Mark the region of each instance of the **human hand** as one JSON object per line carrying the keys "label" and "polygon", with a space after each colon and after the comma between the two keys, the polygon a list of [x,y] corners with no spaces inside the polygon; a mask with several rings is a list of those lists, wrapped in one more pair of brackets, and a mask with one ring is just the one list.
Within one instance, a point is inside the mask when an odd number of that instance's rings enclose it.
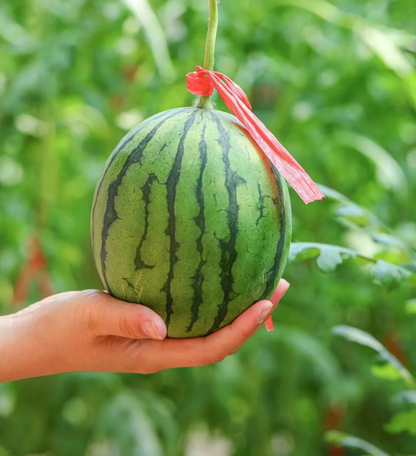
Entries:
{"label": "human hand", "polygon": [[175,367],[200,366],[218,362],[237,351],[261,326],[274,309],[289,287],[289,283],[282,279],[269,301],[259,301],[248,309],[231,324],[217,332],[205,337],[189,339],[166,339],[166,325],[160,316],[147,307],[120,301],[102,291],[93,290],[67,292],[49,297],[14,314],[0,318],[0,381],[8,381],[31,377],[78,371],[124,372],[148,374]]}

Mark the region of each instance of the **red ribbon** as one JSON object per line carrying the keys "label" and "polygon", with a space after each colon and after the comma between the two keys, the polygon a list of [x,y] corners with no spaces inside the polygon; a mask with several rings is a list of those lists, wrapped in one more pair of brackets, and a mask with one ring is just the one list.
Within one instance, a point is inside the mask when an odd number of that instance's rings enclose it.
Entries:
{"label": "red ribbon", "polygon": [[265,324],[265,326],[266,330],[270,332],[270,331],[274,331],[274,325],[272,317],[272,315],[271,315],[266,319]]}
{"label": "red ribbon", "polygon": [[315,183],[301,166],[258,118],[252,112],[251,106],[247,97],[243,90],[235,83],[225,75],[219,72],[212,72],[201,67],[197,66],[195,72],[188,73],[186,77],[187,88],[192,94],[202,96],[211,96],[215,88],[229,109],[246,128],[247,132],[276,168],[284,177],[306,204],[323,198],[324,196]]}

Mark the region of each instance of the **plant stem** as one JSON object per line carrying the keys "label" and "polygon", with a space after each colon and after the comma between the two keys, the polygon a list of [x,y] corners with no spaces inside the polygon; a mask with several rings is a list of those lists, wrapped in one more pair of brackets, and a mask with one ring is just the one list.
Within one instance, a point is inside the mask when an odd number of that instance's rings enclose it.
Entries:
{"label": "plant stem", "polygon": [[[209,4],[209,21],[208,28],[205,51],[204,68],[213,71],[214,65],[215,44],[218,26],[218,7],[217,0],[208,0]],[[209,96],[200,96],[197,106],[199,108],[212,109],[212,105]]]}

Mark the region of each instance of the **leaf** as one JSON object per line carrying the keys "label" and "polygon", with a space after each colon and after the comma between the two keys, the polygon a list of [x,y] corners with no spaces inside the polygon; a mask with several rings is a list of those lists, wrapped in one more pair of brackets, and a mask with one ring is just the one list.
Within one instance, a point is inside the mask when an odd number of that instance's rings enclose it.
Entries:
{"label": "leaf", "polygon": [[115,397],[108,405],[97,425],[97,435],[109,438],[115,446],[119,447],[119,453],[125,456],[134,456],[138,455],[155,456],[162,456],[162,451],[158,437],[153,424],[140,401],[131,394],[125,392]]}
{"label": "leaf", "polygon": [[412,409],[414,410],[400,412],[393,416],[389,422],[383,427],[389,432],[395,434],[406,432],[413,436],[416,436],[416,409]]}
{"label": "leaf", "polygon": [[400,362],[397,358],[393,355],[377,340],[373,336],[366,332],[357,328],[345,325],[334,326],[332,330],[333,334],[343,337],[346,339],[368,347],[372,349],[378,353],[382,359],[391,364],[398,371],[405,382],[411,387],[416,386],[415,380],[410,373]]}
{"label": "leaf", "polygon": [[345,196],[337,191],[326,186],[321,184],[318,184],[319,189],[320,189],[325,196],[325,197],[339,202],[346,203],[350,203],[350,200]]}
{"label": "leaf", "polygon": [[[292,261],[299,258],[303,259],[308,258],[317,258],[318,267],[324,272],[331,272],[335,270],[338,265],[342,263],[346,259],[357,257],[357,253],[350,249],[339,246],[316,243],[298,242],[300,243],[292,243],[291,246],[289,256],[289,260]],[[311,251],[309,256],[306,252]]]}
{"label": "leaf", "polygon": [[410,262],[412,263],[403,264],[402,267],[415,274],[416,274],[416,262]]}
{"label": "leaf", "polygon": [[291,327],[276,324],[275,326],[274,337],[281,340],[309,360],[319,374],[326,382],[330,382],[339,386],[340,371],[338,361],[331,351],[318,338]]}
{"label": "leaf", "polygon": [[349,199],[337,191],[319,184],[319,187],[326,197],[339,203],[335,209],[334,213],[345,226],[357,228],[363,230],[366,234],[371,236],[374,242],[390,247],[396,247],[402,251],[403,261],[407,261],[411,259],[411,252],[408,246],[403,243],[400,239],[390,233],[388,229],[373,213],[349,200]]}
{"label": "leaf", "polygon": [[396,237],[390,234],[384,233],[377,233],[373,235],[373,237],[374,241],[385,245],[390,246],[398,247],[403,250],[407,252],[408,250],[407,246],[399,239]]}
{"label": "leaf", "polygon": [[325,440],[330,443],[334,443],[340,446],[350,448],[354,448],[362,450],[366,452],[366,455],[373,456],[389,456],[388,454],[366,441],[357,437],[349,435],[348,434],[333,430],[326,432],[325,436]]}
{"label": "leaf", "polygon": [[394,366],[392,364],[386,363],[387,364],[379,365],[374,365],[371,367],[371,371],[374,376],[382,379],[394,381],[395,380],[401,379],[401,374],[399,370]]}
{"label": "leaf", "polygon": [[383,62],[388,67],[395,71],[398,76],[403,77],[410,73],[412,70],[412,65],[407,56],[396,43],[391,31],[378,29],[378,28],[366,25],[357,31],[359,35],[364,41]]}
{"label": "leaf", "polygon": [[336,209],[335,214],[339,217],[341,217],[348,220],[348,221],[361,228],[367,227],[371,225],[371,221],[368,215],[362,208],[355,204],[351,203],[340,206]]}
{"label": "leaf", "polygon": [[36,47],[36,42],[35,37],[30,35],[25,28],[13,21],[9,18],[2,12],[0,15],[0,35],[3,39],[7,41],[16,47],[20,52],[25,53],[29,53],[33,51]]}
{"label": "leaf", "polygon": [[414,390],[409,390],[401,392],[394,396],[393,401],[397,403],[405,404],[407,403],[416,405],[416,391]]}
{"label": "leaf", "polygon": [[297,242],[290,245],[289,261],[301,261],[313,258],[317,258],[317,264],[321,271],[326,272],[333,272],[339,264],[351,259],[360,265],[365,264],[373,264],[371,275],[375,283],[391,289],[404,282],[416,287],[416,275],[404,267],[400,266],[381,260],[376,261],[375,259],[369,258],[359,254],[351,249],[340,246],[319,243]]}
{"label": "leaf", "polygon": [[408,188],[406,176],[402,169],[395,159],[384,149],[372,140],[364,136],[347,131],[337,133],[337,140],[343,145],[351,147],[369,159],[374,163],[380,183],[389,189],[401,193],[406,193]]}
{"label": "leaf", "polygon": [[405,269],[382,260],[378,260],[376,264],[373,268],[371,272],[373,278],[375,282],[386,287],[390,289],[397,287],[401,283],[405,281],[413,275]]}
{"label": "leaf", "polygon": [[280,0],[279,5],[290,5],[305,9],[321,17],[325,20],[338,26],[344,27],[353,30],[358,36],[383,62],[386,66],[394,71],[399,77],[404,78],[410,74],[413,68],[411,61],[401,47],[407,48],[408,44],[414,42],[414,35],[406,34],[402,30],[384,26],[383,27],[375,26],[363,17],[358,15],[345,12],[328,2],[323,0],[316,0],[312,1],[304,0]]}
{"label": "leaf", "polygon": [[165,79],[169,80],[173,79],[175,72],[174,67],[169,54],[167,42],[164,32],[150,4],[147,0],[124,0],[125,4],[133,13],[145,31],[147,39],[152,50],[155,61],[160,73]]}
{"label": "leaf", "polygon": [[304,261],[304,260],[317,258],[320,254],[320,247],[312,243],[296,242],[298,243],[291,243],[290,248],[289,257],[289,261]]}

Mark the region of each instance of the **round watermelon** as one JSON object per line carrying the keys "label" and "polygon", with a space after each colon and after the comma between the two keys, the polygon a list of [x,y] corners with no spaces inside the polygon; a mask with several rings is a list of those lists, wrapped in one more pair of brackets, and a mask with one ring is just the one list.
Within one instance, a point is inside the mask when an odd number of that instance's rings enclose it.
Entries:
{"label": "round watermelon", "polygon": [[93,203],[91,224],[93,253],[98,272],[107,291],[119,299],[149,306],[166,321],[169,337],[178,338],[196,337],[213,333],[231,322],[256,301],[269,298],[282,274],[287,260],[291,234],[291,210],[286,182],[249,137],[244,127],[234,116],[211,109],[181,108],[162,112],[142,122],[126,135],[108,159],[97,187]]}

